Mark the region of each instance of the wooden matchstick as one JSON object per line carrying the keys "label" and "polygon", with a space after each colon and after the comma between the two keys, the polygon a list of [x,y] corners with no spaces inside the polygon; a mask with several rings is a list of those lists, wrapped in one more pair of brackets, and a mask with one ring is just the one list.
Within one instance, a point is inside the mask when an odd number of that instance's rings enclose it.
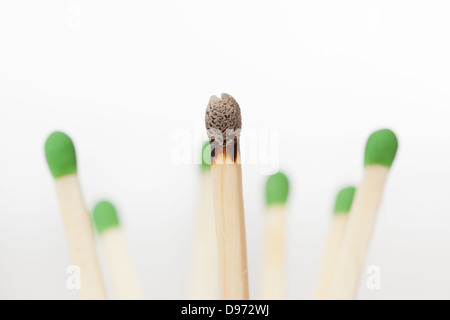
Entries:
{"label": "wooden matchstick", "polygon": [[90,218],[83,200],[77,175],[77,165],[75,148],[71,139],[65,134],[61,132],[54,132],[47,139],[45,145],[45,154],[50,171],[55,180],[56,189],[71,256],[74,265],[80,267],[80,293],[81,299],[106,299],[106,294],[104,288],[100,269],[98,263],[95,249],[94,236]]}
{"label": "wooden matchstick", "polygon": [[219,288],[221,299],[245,300],[249,298],[245,223],[242,184],[241,162],[239,146],[239,138],[241,127],[241,120],[240,107],[233,97],[222,92],[221,99],[212,95],[207,107],[205,117],[205,123],[212,150],[211,171],[213,186],[213,195],[217,240],[218,244]]}
{"label": "wooden matchstick", "polygon": [[278,172],[267,179],[266,186],[266,199],[267,211],[265,217],[265,231],[262,268],[261,295],[261,299],[268,300],[280,300],[285,299],[285,281],[284,258],[285,219],[286,211],[286,206],[289,190],[289,181],[284,173]]}
{"label": "wooden matchstick", "polygon": [[355,299],[362,270],[370,241],[387,176],[396,154],[398,143],[397,138],[393,132],[387,129],[383,129],[375,132],[369,137],[366,146],[364,163],[365,167],[363,179],[356,192],[350,213],[336,268],[327,298],[330,299]]}
{"label": "wooden matchstick", "polygon": [[319,280],[315,295],[315,299],[322,300],[326,298],[336,267],[339,252],[345,232],[348,216],[352,203],[355,191],[355,187],[348,187],[341,189],[336,198],[333,218],[325,246],[324,254],[322,258],[319,274]]}
{"label": "wooden matchstick", "polygon": [[211,149],[209,141],[204,144],[202,151],[201,180],[199,205],[196,220],[193,254],[190,279],[189,292],[189,299],[196,300],[210,300],[218,298],[217,275],[217,244],[215,228],[211,172],[210,164],[211,158]]}
{"label": "wooden matchstick", "polygon": [[123,234],[121,229],[117,212],[114,206],[110,202],[104,201],[100,201],[94,208],[92,213],[94,222],[101,240],[102,247],[105,254],[106,262],[110,278],[112,282],[115,298],[119,300],[141,300],[143,297],[131,259],[129,255]]}

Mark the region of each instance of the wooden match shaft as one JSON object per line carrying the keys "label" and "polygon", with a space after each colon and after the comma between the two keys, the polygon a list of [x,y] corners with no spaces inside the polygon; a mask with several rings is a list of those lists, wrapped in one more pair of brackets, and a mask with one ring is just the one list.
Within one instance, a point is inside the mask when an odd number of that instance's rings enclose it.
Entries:
{"label": "wooden match shaft", "polygon": [[135,275],[135,271],[130,258],[121,229],[118,227],[114,227],[103,231],[100,238],[103,246],[110,276],[114,290],[115,298],[119,300],[139,300],[143,299],[137,277]]}
{"label": "wooden match shaft", "polygon": [[213,193],[216,227],[216,232],[218,245],[219,289],[221,299],[228,300],[245,300],[249,299],[246,241],[244,210],[242,188],[242,178],[239,149],[235,148],[235,156],[229,154],[225,148],[216,148],[216,153],[211,162],[211,172],[213,184]]}
{"label": "wooden match shaft", "polygon": [[81,299],[106,299],[106,293],[104,289],[100,269],[97,260],[93,230],[90,218],[85,206],[80,189],[79,182],[76,174],[70,174],[55,179],[56,189],[64,224],[70,252],[73,264],[80,268],[80,293]]}
{"label": "wooden match shaft", "polygon": [[330,299],[355,299],[362,270],[364,266],[366,256],[375,222],[385,183],[389,168],[381,165],[373,165],[365,167],[363,179],[361,184],[357,189],[349,216],[336,268],[327,298]]}
{"label": "wooden match shaft", "polygon": [[335,270],[338,258],[339,251],[344,237],[347,222],[348,214],[338,214],[333,214],[332,224],[327,238],[323,257],[321,263],[319,275],[319,283],[315,295],[315,299],[321,300],[326,299]]}
{"label": "wooden match shaft", "polygon": [[283,264],[284,257],[285,213],[286,206],[284,204],[280,205],[273,205],[268,207],[265,220],[265,238],[263,257],[262,270],[261,299],[276,300],[280,300],[285,298],[284,262]]}
{"label": "wooden match shaft", "polygon": [[204,300],[217,299],[218,295],[217,280],[217,241],[215,229],[213,200],[211,172],[210,170],[203,170],[201,177],[201,191],[199,209],[196,219],[196,228],[194,242],[194,247],[190,281],[189,295],[189,299],[200,300]]}

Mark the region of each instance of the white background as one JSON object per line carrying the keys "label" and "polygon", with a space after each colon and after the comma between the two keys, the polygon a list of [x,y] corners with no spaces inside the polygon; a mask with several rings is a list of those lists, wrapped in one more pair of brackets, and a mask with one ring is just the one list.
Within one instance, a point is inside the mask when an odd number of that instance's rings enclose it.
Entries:
{"label": "white background", "polygon": [[[119,208],[129,246],[147,299],[182,299],[186,297],[193,222],[199,193],[199,165],[192,162],[199,152],[205,110],[210,94],[231,93],[241,105],[244,130],[276,130],[279,135],[279,145],[272,153],[292,182],[288,221],[286,265],[289,299],[311,299],[336,191],[347,184],[357,184],[361,177],[364,145],[369,133],[384,126],[393,129],[399,137],[399,150],[388,181],[366,264],[381,268],[381,290],[367,290],[364,273],[358,298],[365,299],[450,298],[450,134],[449,103],[450,72],[449,3],[445,1],[190,1],[2,1],[0,11],[0,298],[77,298],[77,293],[66,288],[66,269],[70,261],[53,183],[44,158],[43,145],[48,133],[61,129],[72,136],[77,148],[80,179],[88,208],[101,198],[111,199]],[[258,298],[264,204],[263,189],[265,178],[259,164],[246,164],[243,169],[251,297]],[[190,163],[177,163],[172,155],[179,142],[174,138],[180,130],[189,134]]]}

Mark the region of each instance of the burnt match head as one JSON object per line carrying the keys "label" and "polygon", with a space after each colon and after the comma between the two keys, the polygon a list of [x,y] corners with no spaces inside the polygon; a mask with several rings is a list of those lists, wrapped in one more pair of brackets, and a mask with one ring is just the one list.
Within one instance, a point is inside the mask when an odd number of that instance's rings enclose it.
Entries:
{"label": "burnt match head", "polygon": [[215,141],[217,143],[221,142],[224,147],[233,143],[239,137],[241,128],[241,118],[240,107],[234,98],[228,94],[222,93],[220,99],[216,96],[212,95],[207,107],[205,115],[205,124],[208,136],[211,142]]}

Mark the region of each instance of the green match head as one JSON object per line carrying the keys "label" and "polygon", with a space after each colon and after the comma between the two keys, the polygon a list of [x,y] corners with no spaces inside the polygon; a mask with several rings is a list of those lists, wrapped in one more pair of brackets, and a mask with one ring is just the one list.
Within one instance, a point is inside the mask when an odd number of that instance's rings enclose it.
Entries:
{"label": "green match head", "polygon": [[266,202],[267,206],[279,204],[285,204],[287,200],[289,191],[289,182],[287,176],[281,172],[278,172],[268,177],[266,184]]}
{"label": "green match head", "polygon": [[346,214],[350,212],[351,207],[356,189],[355,187],[352,186],[341,189],[337,195],[335,204],[334,213],[337,214]]}
{"label": "green match head", "polygon": [[398,141],[396,135],[391,130],[387,129],[383,129],[374,132],[370,135],[366,143],[364,164],[365,166],[374,165],[381,165],[390,168],[394,160],[397,151],[398,145]]}
{"label": "green match head", "polygon": [[94,222],[96,228],[100,234],[104,231],[111,228],[119,226],[119,221],[116,209],[110,202],[106,201],[101,201],[95,206],[92,214]]}
{"label": "green match head", "polygon": [[211,149],[210,142],[208,141],[204,143],[202,150],[202,163],[201,165],[202,171],[207,170],[209,170],[211,165]]}
{"label": "green match head", "polygon": [[50,134],[45,143],[45,153],[48,165],[52,175],[55,179],[67,175],[72,174],[77,172],[77,167],[76,154],[73,142],[69,136],[62,132],[57,131]]}

